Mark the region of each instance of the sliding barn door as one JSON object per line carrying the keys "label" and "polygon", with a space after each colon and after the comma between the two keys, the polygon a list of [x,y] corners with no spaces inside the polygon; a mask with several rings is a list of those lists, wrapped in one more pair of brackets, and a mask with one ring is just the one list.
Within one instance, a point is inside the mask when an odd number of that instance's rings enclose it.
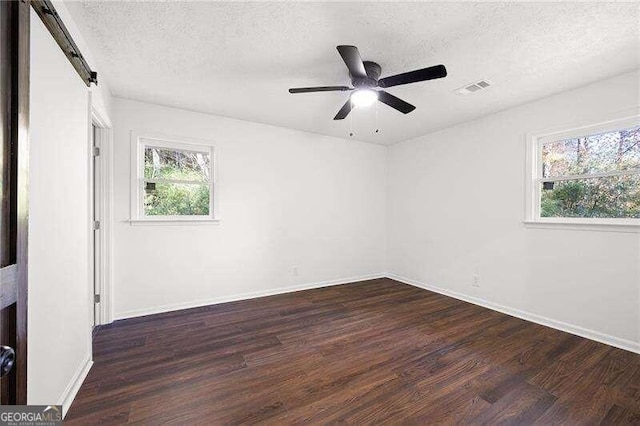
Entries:
{"label": "sliding barn door", "polygon": [[26,404],[27,320],[27,245],[28,176],[29,64],[29,30],[30,2],[26,0],[0,1],[0,177],[0,373],[0,404]]}

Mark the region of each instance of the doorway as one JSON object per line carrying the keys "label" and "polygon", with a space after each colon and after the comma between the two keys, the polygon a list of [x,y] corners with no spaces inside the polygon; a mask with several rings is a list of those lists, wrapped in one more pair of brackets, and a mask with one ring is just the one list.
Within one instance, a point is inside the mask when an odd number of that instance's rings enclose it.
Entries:
{"label": "doorway", "polygon": [[94,328],[100,324],[100,303],[101,291],[100,272],[101,268],[100,255],[101,227],[101,214],[100,201],[102,196],[100,182],[101,182],[100,149],[97,139],[97,127],[95,122],[92,122],[91,131],[91,148],[92,168],[91,166],[92,186],[91,184],[93,194],[92,201],[93,206],[92,211],[92,225],[93,237],[92,262],[91,267],[93,279],[92,291],[94,296],[93,305],[93,314],[92,323]]}
{"label": "doorway", "polygon": [[90,272],[91,276],[90,285],[92,312],[91,322],[94,327],[111,322],[111,318],[109,298],[110,262],[110,228],[109,223],[111,215],[110,210],[110,165],[110,128],[108,123],[94,107],[92,111],[92,122],[90,132],[90,176],[91,180],[90,189],[92,193],[90,197],[90,225],[92,232],[90,240]]}

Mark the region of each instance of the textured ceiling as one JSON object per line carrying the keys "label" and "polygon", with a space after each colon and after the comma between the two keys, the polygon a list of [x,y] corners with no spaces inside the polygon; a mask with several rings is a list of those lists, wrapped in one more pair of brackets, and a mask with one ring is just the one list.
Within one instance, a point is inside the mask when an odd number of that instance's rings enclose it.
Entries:
{"label": "textured ceiling", "polygon": [[[356,140],[390,144],[539,98],[640,68],[640,42],[639,7],[637,3],[368,3],[124,2],[89,1],[66,4],[94,52],[99,70],[116,96],[346,138],[351,127]],[[342,92],[290,95],[288,87],[349,84],[347,71],[334,46],[341,44],[358,45],[364,60],[374,60],[383,67],[382,77],[441,63],[446,65],[450,76],[444,79],[391,88],[387,91],[417,106],[415,111],[405,116],[382,104],[377,108],[356,111],[342,123],[331,120],[348,96]],[[485,77],[495,85],[478,93],[465,96],[454,93],[456,88]],[[377,120],[380,133],[374,134]]]}

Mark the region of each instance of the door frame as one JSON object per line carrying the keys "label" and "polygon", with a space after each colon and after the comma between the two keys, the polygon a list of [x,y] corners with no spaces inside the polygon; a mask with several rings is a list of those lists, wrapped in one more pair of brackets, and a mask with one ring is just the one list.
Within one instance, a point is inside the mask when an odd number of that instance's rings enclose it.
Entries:
{"label": "door frame", "polygon": [[[113,322],[112,300],[112,208],[112,128],[110,120],[93,105],[91,105],[91,121],[89,141],[90,145],[90,177],[91,181],[90,190],[90,225],[92,230],[94,218],[100,221],[100,229],[91,232],[90,243],[90,269],[91,309],[93,313],[90,321],[95,325],[107,324]],[[100,175],[100,180],[96,189],[94,179],[95,174],[94,165]],[[93,146],[99,147],[99,155],[94,157],[93,152]],[[94,243],[96,232],[99,232],[98,249]],[[100,302],[96,304],[94,300],[94,294],[99,294]],[[92,132],[95,125],[95,133]]]}

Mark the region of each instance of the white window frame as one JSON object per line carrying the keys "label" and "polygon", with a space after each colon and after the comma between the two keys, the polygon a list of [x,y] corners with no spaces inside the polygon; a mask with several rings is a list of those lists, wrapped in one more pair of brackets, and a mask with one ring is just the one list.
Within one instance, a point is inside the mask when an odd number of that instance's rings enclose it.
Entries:
{"label": "white window frame", "polygon": [[583,178],[614,176],[632,173],[640,173],[640,168],[622,172],[606,172],[566,177],[542,178],[542,148],[545,144],[567,139],[581,137],[640,125],[640,116],[636,111],[632,115],[628,115],[595,124],[584,125],[577,127],[557,129],[527,134],[526,141],[527,146],[526,179],[526,210],[524,223],[530,227],[549,228],[581,229],[586,230],[624,232],[640,232],[640,219],[632,218],[575,218],[553,217],[540,217],[541,183],[545,181],[573,180]]}
{"label": "white window frame", "polygon": [[[211,142],[182,137],[169,136],[151,132],[141,132],[131,131],[131,204],[130,221],[131,225],[176,224],[192,224],[215,223],[220,221],[218,208],[217,185],[217,159],[215,147]],[[210,204],[210,215],[181,215],[159,216],[145,216],[144,211],[144,153],[147,146],[185,151],[207,152],[210,157],[210,178],[209,182],[210,194],[209,200]]]}

